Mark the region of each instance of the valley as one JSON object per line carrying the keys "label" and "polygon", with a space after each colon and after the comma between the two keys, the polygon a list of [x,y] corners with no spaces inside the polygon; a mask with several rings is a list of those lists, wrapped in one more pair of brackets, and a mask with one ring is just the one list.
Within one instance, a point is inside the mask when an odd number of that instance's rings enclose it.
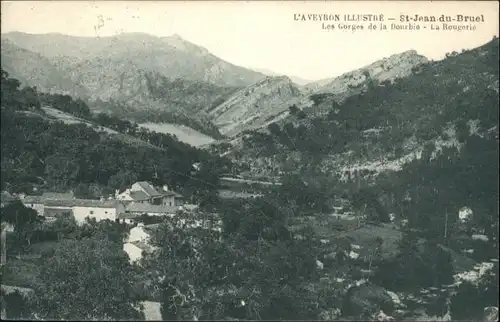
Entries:
{"label": "valley", "polygon": [[175,34],[164,38],[136,32],[101,38],[14,32],[2,34],[1,170],[2,200],[2,299],[8,303],[6,317],[23,319],[252,320],[481,320],[493,321],[498,311],[498,142],[498,37],[481,46],[447,54],[443,60],[431,60],[410,49],[334,77],[311,82],[262,69],[254,70],[233,65]]}

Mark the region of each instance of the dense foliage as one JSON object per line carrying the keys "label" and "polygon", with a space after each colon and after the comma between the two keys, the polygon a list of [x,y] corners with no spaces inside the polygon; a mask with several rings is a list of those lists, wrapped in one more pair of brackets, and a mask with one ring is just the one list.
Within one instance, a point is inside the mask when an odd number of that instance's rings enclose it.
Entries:
{"label": "dense foliage", "polygon": [[[131,266],[121,248],[129,227],[108,221],[86,223],[79,228],[70,216],[61,216],[49,228],[40,226],[35,212],[15,203],[2,209],[2,218],[15,225],[15,233],[27,240],[36,231],[49,230],[45,238],[58,242],[54,250],[44,253],[36,307],[45,318],[117,319],[142,318],[135,307],[140,293],[133,284],[137,275],[143,275],[158,292],[164,320],[204,319],[298,319],[309,320],[318,319],[324,311],[341,306],[339,293],[347,297],[344,314],[367,319],[375,312],[362,312],[383,307],[372,303],[389,297],[381,286],[396,292],[418,293],[425,288],[440,288],[453,283],[458,264],[456,259],[473,233],[484,234],[486,238],[472,257],[479,262],[497,258],[498,244],[498,141],[491,129],[497,127],[498,101],[492,86],[499,73],[490,67],[498,63],[498,40],[477,50],[451,56],[444,61],[423,66],[411,77],[381,84],[369,81],[366,91],[337,104],[331,95],[316,95],[311,98],[315,105],[330,104],[333,110],[327,115],[305,118],[296,106],[289,107],[297,123],[269,124],[268,133],[255,132],[244,136],[244,147],[263,148],[268,155],[283,154],[283,169],[280,186],[267,189],[267,196],[246,200],[219,201],[216,194],[219,174],[231,171],[231,163],[180,143],[172,137],[140,129],[136,124],[103,114],[89,116],[83,103],[64,96],[42,96],[45,103],[147,142],[153,146],[132,146],[102,136],[85,125],[67,125],[46,120],[35,103],[28,110],[16,82],[2,73],[2,97],[7,103],[2,105],[2,185],[21,191],[25,182],[63,190],[73,186],[82,194],[91,194],[92,184],[120,190],[138,179],[166,183],[196,197],[199,204],[212,206],[213,212],[183,212],[174,217],[159,220],[144,216],[139,221],[157,224],[152,237],[153,250],[144,254],[139,266]],[[349,205],[359,217],[367,217],[372,229],[392,227],[397,234],[403,232],[392,257],[382,257],[382,250],[390,244],[381,237],[375,239],[369,263],[351,254],[354,247],[346,232],[328,232],[331,240],[320,239],[312,229],[291,229],[291,222],[321,213],[331,214],[330,201],[339,197],[349,200]],[[413,136],[424,147],[421,157],[403,165],[401,170],[377,177],[371,182],[345,183],[320,168],[321,158],[355,149],[367,156],[371,141],[385,152],[400,155],[404,152],[403,142]],[[493,274],[478,284],[463,283],[451,299],[452,319],[480,319],[484,305],[498,306],[498,274]],[[368,268],[367,287],[351,287],[345,295],[342,283],[331,285],[334,276],[357,279],[354,264]],[[433,142],[450,127],[454,128],[458,144],[439,147]],[[428,307],[428,313],[443,315],[446,310],[446,297],[442,296]],[[458,219],[459,210],[466,205],[474,213],[466,224]],[[362,131],[385,128],[375,140],[367,140]],[[288,162],[286,155],[299,153],[300,164]],[[363,302],[362,293],[377,300]],[[398,216],[392,225],[390,213]],[[471,66],[463,63],[475,59]]]}
{"label": "dense foliage", "polygon": [[[143,315],[140,311],[138,293],[135,284],[135,274],[127,255],[121,248],[129,229],[126,225],[106,220],[102,221],[88,220],[81,225],[77,225],[74,218],[68,215],[61,215],[53,222],[42,221],[33,209],[25,208],[18,200],[1,208],[2,220],[14,225],[14,232],[8,234],[8,259],[3,283],[8,284],[12,283],[12,278],[23,272],[11,271],[10,262],[23,259],[26,265],[36,264],[36,274],[22,285],[34,289],[34,296],[23,298],[14,293],[6,299],[9,303],[9,315],[14,318],[33,318],[35,313],[37,318],[54,319],[110,320],[123,319],[141,319]],[[33,241],[29,247],[18,247],[19,237],[29,236]]]}
{"label": "dense foliage", "polygon": [[[67,124],[49,119],[40,112],[36,114],[22,113],[29,110],[27,105],[17,105],[20,84],[3,72],[2,87],[2,95],[10,99],[2,100],[1,130],[2,188],[8,187],[12,191],[32,192],[33,187],[41,187],[53,190],[77,189],[81,194],[93,197],[112,192],[116,189],[122,189],[136,180],[146,180],[161,184],[166,183],[189,196],[193,195],[197,200],[213,199],[218,183],[218,176],[230,166],[228,161],[180,142],[171,136],[140,129],[135,124],[100,114],[94,119],[101,124],[138,138],[150,144],[131,144],[106,135],[101,135],[85,124]],[[85,103],[67,96],[42,94],[42,101],[51,103],[53,107],[86,118],[90,118]],[[200,163],[201,171],[194,171],[192,164]],[[89,192],[96,186],[102,188],[96,193]]]}
{"label": "dense foliage", "polygon": [[153,243],[158,249],[145,258],[142,263],[147,271],[154,272],[159,287],[162,292],[162,310],[164,319],[222,319],[226,318],[247,319],[315,319],[318,315],[319,309],[316,295],[306,288],[307,283],[315,282],[319,278],[316,267],[317,243],[313,235],[304,232],[305,239],[295,240],[287,227],[288,213],[270,200],[258,199],[254,202],[234,201],[224,207],[222,221],[223,227],[222,232],[192,226],[198,219],[186,214],[181,214],[161,224],[153,238]]}
{"label": "dense foliage", "polygon": [[40,277],[41,284],[36,289],[39,298],[37,302],[37,311],[39,315],[52,319],[79,319],[84,320],[103,319],[107,320],[126,319],[140,319],[141,313],[133,306],[139,303],[134,298],[131,282],[132,271],[128,261],[128,256],[120,249],[122,243],[118,244],[119,252],[113,242],[98,238],[86,238],[79,240],[66,239],[59,242],[53,252],[44,256],[44,264],[41,270]]}
{"label": "dense foliage", "polygon": [[[404,140],[414,135],[423,142],[437,136],[449,121],[478,120],[486,130],[495,125],[498,118],[497,95],[494,88],[498,76],[498,48],[498,38],[485,45],[439,62],[430,63],[419,68],[412,77],[397,79],[393,82],[386,81],[380,84],[370,79],[368,85],[360,94],[349,96],[339,103],[337,98],[330,94],[317,94],[310,96],[314,103],[307,121],[287,119],[281,124],[274,123],[269,125],[269,134],[261,133],[253,133],[245,138],[248,147],[267,149],[275,154],[290,150],[294,150],[315,155],[328,155],[352,150],[363,152],[363,143],[367,139],[361,133],[366,130],[382,130],[374,145],[392,149],[401,146]],[[319,105],[326,106],[327,115],[314,116],[314,108]],[[298,108],[290,107],[292,116],[297,114]]]}

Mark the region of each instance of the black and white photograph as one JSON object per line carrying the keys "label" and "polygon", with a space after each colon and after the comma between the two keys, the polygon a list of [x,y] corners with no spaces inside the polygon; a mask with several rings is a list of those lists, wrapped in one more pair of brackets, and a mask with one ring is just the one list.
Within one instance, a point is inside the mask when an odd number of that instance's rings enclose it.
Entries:
{"label": "black and white photograph", "polygon": [[312,321],[498,321],[499,199],[499,2],[492,1],[1,1],[1,319],[31,321],[189,321],[212,320],[237,321],[295,320]]}

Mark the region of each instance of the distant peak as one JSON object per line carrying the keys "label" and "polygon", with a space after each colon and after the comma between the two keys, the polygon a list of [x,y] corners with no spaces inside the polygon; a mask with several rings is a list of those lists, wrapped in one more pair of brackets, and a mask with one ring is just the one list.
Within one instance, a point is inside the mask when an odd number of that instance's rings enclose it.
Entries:
{"label": "distant peak", "polygon": [[178,41],[188,43],[190,43],[179,35],[180,34],[175,33],[171,35],[164,38],[164,39],[172,41]]}
{"label": "distant peak", "polygon": [[162,38],[163,41],[179,50],[188,51],[196,51],[200,53],[201,54],[208,54],[209,52],[206,48],[202,47],[191,42],[183,38],[178,34],[173,34],[170,36]]}
{"label": "distant peak", "polygon": [[267,76],[255,84],[259,86],[265,84],[271,84],[286,83],[293,84],[292,80],[287,76],[283,75],[279,75],[281,76]]}
{"label": "distant peak", "polygon": [[415,56],[424,57],[424,56],[419,54],[415,49],[411,49],[403,52],[391,55],[389,58],[400,57],[408,57]]}

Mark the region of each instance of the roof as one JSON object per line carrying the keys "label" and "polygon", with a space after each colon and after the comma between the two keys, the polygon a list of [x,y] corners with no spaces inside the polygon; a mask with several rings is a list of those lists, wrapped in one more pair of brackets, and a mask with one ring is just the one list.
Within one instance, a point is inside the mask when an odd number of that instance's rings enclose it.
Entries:
{"label": "roof", "polygon": [[74,199],[74,195],[73,192],[64,193],[50,192],[45,192],[44,194],[43,192],[42,198],[46,199],[63,200],[69,200]]}
{"label": "roof", "polygon": [[162,196],[173,196],[177,198],[183,198],[183,196],[173,191],[166,191],[162,193]]}
{"label": "roof", "polygon": [[11,194],[6,191],[2,191],[1,194],[1,202],[4,203],[14,201],[15,199]]}
{"label": "roof", "polygon": [[142,191],[133,191],[131,192],[130,193],[130,197],[136,201],[141,201],[148,200],[150,198],[147,194]]}
{"label": "roof", "polygon": [[172,206],[158,205],[154,205],[138,203],[132,203],[127,205],[125,211],[128,212],[150,213],[166,213],[164,214],[175,213],[178,209],[178,207]]}
{"label": "roof", "polygon": [[159,191],[162,196],[173,196],[177,198],[183,198],[183,196],[179,194],[174,191],[170,190],[166,190],[162,187],[155,187],[157,191]]}
{"label": "roof", "polygon": [[160,196],[161,194],[149,183],[145,181],[140,181],[135,183],[140,186],[150,197],[156,196]]}
{"label": "roof", "polygon": [[27,196],[22,199],[21,199],[23,203],[44,203],[45,199],[41,197],[43,196],[31,195],[33,196]]}
{"label": "roof", "polygon": [[88,199],[67,199],[61,200],[47,199],[42,196],[28,196],[23,199],[23,203],[38,203],[43,204],[47,207],[84,207],[107,208],[113,208],[117,207],[120,202],[116,200],[106,200],[104,201]]}
{"label": "roof", "polygon": [[61,205],[59,206],[81,207],[85,207],[106,208],[115,208],[118,206],[119,202],[115,200],[105,200],[105,201],[86,199],[74,199],[72,200],[50,200],[45,203],[45,206],[56,206]]}

